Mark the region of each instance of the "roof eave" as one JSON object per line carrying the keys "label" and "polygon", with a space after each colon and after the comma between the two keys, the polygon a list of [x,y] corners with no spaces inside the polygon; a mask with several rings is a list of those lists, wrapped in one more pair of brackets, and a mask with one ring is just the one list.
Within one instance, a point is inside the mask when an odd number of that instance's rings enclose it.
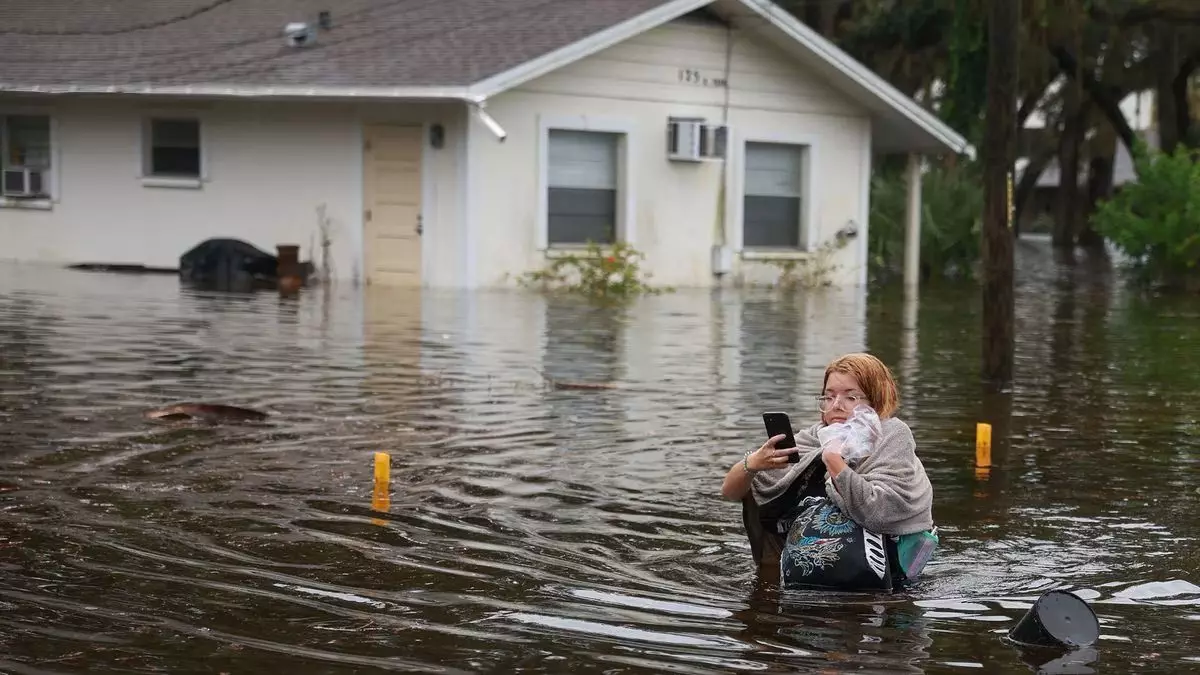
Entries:
{"label": "roof eave", "polygon": [[472,100],[466,87],[341,87],[319,86],[237,85],[202,84],[198,85],[32,85],[0,82],[0,92],[54,95],[86,94],[145,95],[199,97],[282,98],[389,100],[460,100],[467,101]]}

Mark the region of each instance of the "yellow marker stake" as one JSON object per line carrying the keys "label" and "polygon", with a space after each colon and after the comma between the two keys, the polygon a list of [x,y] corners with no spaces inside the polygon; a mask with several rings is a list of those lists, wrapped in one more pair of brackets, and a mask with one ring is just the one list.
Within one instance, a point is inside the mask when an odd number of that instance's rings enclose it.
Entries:
{"label": "yellow marker stake", "polygon": [[977,423],[976,451],[976,467],[983,468],[991,466],[991,452],[992,428],[990,424],[986,423]]}
{"label": "yellow marker stake", "polygon": [[374,455],[374,478],[376,485],[382,484],[385,488],[390,480],[390,456],[384,452],[376,452]]}
{"label": "yellow marker stake", "polygon": [[[372,498],[372,509],[381,512],[387,512],[390,507],[390,494],[389,490],[390,474],[390,456],[382,451],[374,454],[374,486]],[[380,519],[372,519],[373,524],[386,525],[386,522]]]}

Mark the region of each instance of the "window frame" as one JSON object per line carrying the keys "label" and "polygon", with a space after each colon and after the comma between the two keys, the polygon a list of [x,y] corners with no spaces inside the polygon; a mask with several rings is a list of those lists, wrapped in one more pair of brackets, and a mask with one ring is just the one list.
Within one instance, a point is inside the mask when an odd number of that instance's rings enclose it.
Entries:
{"label": "window frame", "polygon": [[49,108],[38,106],[2,106],[0,110],[0,171],[4,170],[7,165],[6,161],[8,133],[7,118],[15,116],[46,117],[48,122],[50,166],[43,175],[43,186],[47,194],[43,197],[8,196],[3,194],[3,187],[0,183],[0,208],[47,210],[53,209],[53,204],[60,202],[60,184],[61,151],[57,116]]}
{"label": "window frame", "polygon": [[[731,180],[737,188],[729,191],[737,197],[729,201],[727,208],[733,212],[730,221],[732,232],[727,232],[727,240],[734,244],[734,251],[745,258],[789,256],[802,256],[810,253],[814,250],[817,231],[820,193],[816,168],[820,166],[820,143],[815,136],[803,134],[744,134],[730,143],[736,154]],[[797,224],[799,231],[797,248],[775,247],[746,247],[744,242],[747,157],[747,146],[754,143],[798,146],[802,148],[801,171],[800,220]]]}
{"label": "window frame", "polygon": [[[137,145],[138,157],[138,177],[144,187],[199,189],[209,180],[209,163],[206,122],[204,115],[191,111],[153,111],[143,111],[140,122],[139,141]],[[153,125],[154,121],[185,121],[197,123],[199,171],[197,177],[164,175],[151,173],[153,145]]]}
{"label": "window frame", "polygon": [[584,244],[549,244],[549,147],[551,130],[603,132],[617,135],[616,159],[617,163],[617,199],[614,241],[635,245],[636,239],[636,226],[635,163],[628,159],[634,155],[635,143],[634,124],[629,119],[620,118],[583,116],[540,116],[537,147],[538,159],[537,201],[538,205],[536,243],[536,249],[543,252],[583,249]]}

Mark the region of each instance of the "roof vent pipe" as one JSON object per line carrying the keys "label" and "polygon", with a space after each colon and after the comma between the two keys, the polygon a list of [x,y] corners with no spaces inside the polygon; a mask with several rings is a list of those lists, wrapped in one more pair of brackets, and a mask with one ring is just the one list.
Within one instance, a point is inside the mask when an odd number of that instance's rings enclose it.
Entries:
{"label": "roof vent pipe", "polygon": [[293,22],[287,24],[284,28],[285,39],[288,46],[295,47],[302,47],[307,46],[315,42],[316,37],[315,32],[310,24],[303,22]]}

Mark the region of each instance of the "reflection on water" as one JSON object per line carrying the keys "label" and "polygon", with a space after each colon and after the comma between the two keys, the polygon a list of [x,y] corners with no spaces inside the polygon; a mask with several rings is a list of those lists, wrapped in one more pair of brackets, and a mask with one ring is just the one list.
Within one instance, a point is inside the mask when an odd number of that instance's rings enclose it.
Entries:
{"label": "reflection on water", "polygon": [[[1200,498],[1195,398],[1200,389],[1200,308],[1195,301],[1141,298],[1086,265],[1060,267],[1035,243],[1019,245],[1018,380],[1011,395],[983,395],[977,380],[980,310],[974,289],[928,287],[908,304],[900,293],[680,291],[615,310],[517,292],[450,293],[344,289],[307,291],[298,298],[186,291],[172,279],[107,276],[28,267],[0,267],[0,672],[100,671],[309,672],[728,672],[732,670],[918,672],[1117,672],[1194,667],[1200,657],[1188,639],[1200,624],[1200,556],[1193,516]],[[799,426],[817,418],[811,402],[831,356],[868,348],[892,364],[901,379],[903,407],[933,481],[944,546],[913,593],[894,596],[786,593],[756,580],[736,506],[717,497],[724,469],[763,438],[762,410],[787,409]],[[1094,603],[1103,635],[1093,652],[1042,655],[1001,640],[1041,592],[1069,588]],[[154,424],[139,417],[143,408],[184,400],[209,400],[269,409],[269,423],[220,426]],[[391,453],[391,498],[384,511],[372,511],[372,456]],[[975,422],[994,424],[993,471],[978,476],[972,467]],[[610,385],[590,390],[547,387],[547,380]]]}

